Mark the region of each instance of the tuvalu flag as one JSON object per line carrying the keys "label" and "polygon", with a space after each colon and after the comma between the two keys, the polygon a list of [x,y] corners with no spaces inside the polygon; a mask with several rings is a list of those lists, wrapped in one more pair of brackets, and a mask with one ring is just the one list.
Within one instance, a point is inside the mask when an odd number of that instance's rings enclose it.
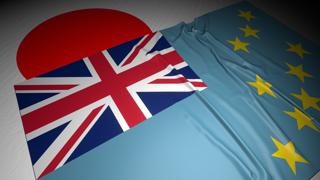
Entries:
{"label": "tuvalu flag", "polygon": [[[163,35],[193,70],[209,87],[201,93],[196,92],[153,116],[147,121],[99,146],[48,175],[42,179],[181,179],[309,179],[320,170],[320,158],[319,154],[320,146],[319,110],[320,92],[319,75],[317,71],[320,67],[318,50],[319,48],[246,2],[242,2],[220,10],[209,13],[196,19],[190,24],[182,23],[162,31]],[[161,104],[166,97],[157,101]]]}

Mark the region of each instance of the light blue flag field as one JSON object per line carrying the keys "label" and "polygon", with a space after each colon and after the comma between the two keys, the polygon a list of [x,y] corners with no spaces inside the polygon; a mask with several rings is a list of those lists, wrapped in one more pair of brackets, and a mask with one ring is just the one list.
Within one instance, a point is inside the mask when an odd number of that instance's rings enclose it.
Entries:
{"label": "light blue flag field", "polygon": [[310,179],[320,170],[320,76],[319,72],[320,64],[320,48],[303,37],[280,23],[265,13],[246,2],[241,2],[219,10],[214,11],[197,18],[189,24],[181,23],[173,27],[160,31],[163,35],[208,87],[201,92],[197,92],[158,113],[145,122],[135,127],[90,151],[55,171],[42,178],[46,180],[61,179],[70,179],[163,180],[184,180],[241,179],[245,180],[252,179],[266,180],[271,179]]}

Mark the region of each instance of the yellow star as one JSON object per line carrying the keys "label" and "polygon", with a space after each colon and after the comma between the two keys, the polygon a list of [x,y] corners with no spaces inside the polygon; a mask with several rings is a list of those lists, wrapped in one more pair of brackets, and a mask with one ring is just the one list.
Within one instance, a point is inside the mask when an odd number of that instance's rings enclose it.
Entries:
{"label": "yellow star", "polygon": [[304,78],[307,77],[314,77],[311,74],[307,73],[303,70],[303,65],[294,66],[290,64],[287,63],[288,68],[289,66],[289,71],[286,73],[297,76],[302,82],[304,82]]}
{"label": "yellow star", "polygon": [[257,33],[260,31],[257,29],[253,29],[248,25],[247,24],[245,28],[241,27],[243,28],[238,28],[245,33],[244,36],[247,37],[252,36],[258,38],[259,38],[257,35]]}
{"label": "yellow star", "polygon": [[249,22],[250,20],[256,18],[256,17],[251,14],[251,11],[245,11],[239,10],[239,12],[238,16],[242,17]]}
{"label": "yellow star", "polygon": [[289,49],[288,47],[287,51],[295,53],[300,57],[303,58],[304,56],[304,54],[311,54],[311,53],[305,50],[300,43],[296,44],[292,44],[288,42],[287,45],[288,43]]}
{"label": "yellow star", "polygon": [[264,82],[262,78],[258,75],[256,75],[256,82],[246,82],[250,85],[256,88],[257,88],[258,92],[258,93],[260,96],[264,94],[265,93],[266,93],[274,97],[276,97],[275,93],[271,90],[272,85],[270,83],[266,82]]}
{"label": "yellow star", "polygon": [[299,110],[299,109],[296,108],[295,107],[293,112],[285,111],[284,112],[293,118],[297,121],[298,130],[301,130],[304,126],[308,126],[318,132],[320,132],[319,128],[316,126],[314,124],[311,118]]}
{"label": "yellow star", "polygon": [[286,144],[284,145],[282,144],[278,141],[275,138],[271,137],[273,142],[276,146],[278,150],[274,153],[271,155],[274,157],[286,160],[287,163],[295,175],[296,175],[296,162],[307,163],[309,162],[302,157],[302,156],[295,152],[295,148],[293,143],[290,141]]}
{"label": "yellow star", "polygon": [[307,92],[302,88],[301,89],[301,94],[296,94],[292,93],[291,95],[298,99],[302,101],[303,108],[304,110],[307,109],[311,107],[319,111],[320,111],[320,108],[318,104],[316,103],[320,102],[320,98],[309,96]]}
{"label": "yellow star", "polygon": [[247,46],[250,44],[246,42],[242,42],[237,36],[235,39],[236,40],[231,41],[233,40],[228,40],[228,42],[234,46],[233,50],[235,51],[242,50],[248,53],[249,53],[249,49],[248,51]]}

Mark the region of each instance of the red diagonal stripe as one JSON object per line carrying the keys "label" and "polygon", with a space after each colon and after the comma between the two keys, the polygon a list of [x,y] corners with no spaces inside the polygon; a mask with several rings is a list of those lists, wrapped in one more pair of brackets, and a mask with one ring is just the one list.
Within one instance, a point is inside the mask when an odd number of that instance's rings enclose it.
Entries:
{"label": "red diagonal stripe", "polygon": [[[158,54],[151,59],[126,71],[119,74],[118,75],[123,81],[127,81],[124,83],[128,86],[132,84],[148,77],[160,71],[164,70],[167,66],[171,65],[173,66],[183,62],[183,60],[179,54],[175,51],[173,51],[162,55]],[[129,79],[125,77],[130,77],[130,79]]]}
{"label": "red diagonal stripe", "polygon": [[143,42],[136,47],[132,53],[126,60],[122,66],[124,66],[131,63],[137,55],[142,48],[151,40],[155,33],[154,33],[147,35],[147,36],[143,41]]}
{"label": "red diagonal stripe", "polygon": [[91,111],[91,112],[85,120],[71,137],[68,141],[58,153],[45,169],[41,174],[39,177],[39,178],[43,176],[56,169],[56,168],[68,152],[73,146],[85,130],[94,119],[96,116],[100,111],[103,106],[101,106]]}
{"label": "red diagonal stripe", "polygon": [[198,87],[207,87],[207,85],[205,83],[201,82],[191,82],[193,86]]}

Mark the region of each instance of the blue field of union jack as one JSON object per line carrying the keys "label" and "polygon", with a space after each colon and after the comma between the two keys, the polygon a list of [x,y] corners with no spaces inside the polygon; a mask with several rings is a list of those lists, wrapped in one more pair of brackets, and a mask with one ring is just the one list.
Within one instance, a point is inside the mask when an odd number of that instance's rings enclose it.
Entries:
{"label": "blue field of union jack", "polygon": [[15,86],[16,95],[31,158],[36,178],[43,176],[123,132],[151,117],[162,110],[187,97],[196,91],[201,91],[207,87],[204,83],[191,69],[188,65],[162,35],[158,32],[147,35],[95,54],[40,76],[33,78]]}

